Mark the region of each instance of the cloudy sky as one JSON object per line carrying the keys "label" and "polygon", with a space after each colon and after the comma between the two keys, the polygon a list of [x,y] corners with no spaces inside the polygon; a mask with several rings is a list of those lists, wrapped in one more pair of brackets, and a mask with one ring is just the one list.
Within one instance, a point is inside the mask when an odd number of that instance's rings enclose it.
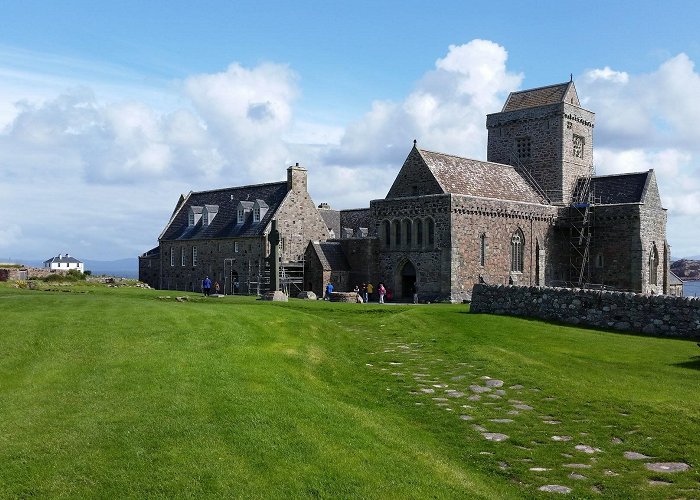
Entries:
{"label": "cloudy sky", "polygon": [[50,1],[6,0],[0,20],[0,260],[45,259],[64,251],[85,259],[108,260],[135,256],[153,247],[181,193],[284,179],[286,166],[298,162],[308,168],[312,199],[340,208],[367,207],[369,200],[385,196],[415,137],[422,148],[485,160],[485,114],[500,110],[508,92],[567,81],[572,73],[582,104],[596,113],[594,144],[597,174],[655,170],[669,215],[668,236],[675,258],[700,254],[700,72],[694,63],[700,60],[700,9],[694,1],[616,3],[607,2],[515,1],[354,1],[338,7],[334,2],[288,1]]}

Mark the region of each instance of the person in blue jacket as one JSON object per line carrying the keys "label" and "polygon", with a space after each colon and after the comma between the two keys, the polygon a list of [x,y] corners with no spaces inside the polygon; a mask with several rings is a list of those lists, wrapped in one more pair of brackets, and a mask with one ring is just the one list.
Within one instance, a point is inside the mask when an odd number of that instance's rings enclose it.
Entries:
{"label": "person in blue jacket", "polygon": [[326,285],[326,289],[325,300],[330,300],[331,295],[334,289],[333,284],[330,282]]}
{"label": "person in blue jacket", "polygon": [[205,296],[209,296],[210,294],[211,286],[211,282],[210,277],[206,276],[202,283],[203,292]]}

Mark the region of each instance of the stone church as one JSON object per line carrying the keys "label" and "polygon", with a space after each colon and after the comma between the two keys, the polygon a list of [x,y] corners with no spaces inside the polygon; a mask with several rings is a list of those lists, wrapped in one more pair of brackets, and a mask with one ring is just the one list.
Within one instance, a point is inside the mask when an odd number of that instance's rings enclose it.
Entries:
{"label": "stone church", "polygon": [[197,290],[205,274],[220,282],[227,293],[262,293],[269,282],[269,243],[267,239],[272,218],[277,219],[281,237],[280,247],[282,282],[290,294],[306,289],[321,294],[325,283],[333,282],[337,290],[351,290],[356,284],[383,282],[397,300],[407,299],[415,285],[422,300],[459,301],[470,298],[474,283],[591,287],[659,294],[668,293],[670,249],[666,241],[666,210],[662,207],[654,171],[602,176],[595,175],[593,160],[594,113],[582,108],[573,82],[510,93],[501,111],[486,116],[488,135],[487,162],[425,150],[415,142],[385,198],[369,201],[369,208],[337,211],[323,202],[317,209],[307,192],[307,171],[298,165],[289,168],[284,182],[192,193],[181,197],[159,239],[159,246],[140,256],[140,279],[162,289]]}

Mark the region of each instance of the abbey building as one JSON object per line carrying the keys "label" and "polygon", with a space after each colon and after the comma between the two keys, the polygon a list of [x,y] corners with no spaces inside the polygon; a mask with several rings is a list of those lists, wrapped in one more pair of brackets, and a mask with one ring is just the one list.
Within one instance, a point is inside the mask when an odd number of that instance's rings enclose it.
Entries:
{"label": "abbey building", "polygon": [[473,285],[479,282],[522,285],[585,286],[659,294],[669,292],[669,247],[666,241],[666,210],[662,207],[654,171],[596,177],[593,162],[594,113],[581,107],[573,81],[509,94],[502,111],[486,116],[488,135],[487,162],[421,149],[415,142],[385,198],[370,201],[368,209],[336,210],[325,204],[316,207],[307,192],[307,171],[298,165],[288,168],[286,182],[204,191],[181,196],[155,247],[140,257],[140,279],[162,289],[197,290],[205,274],[220,282],[225,293],[262,293],[269,282],[269,231],[272,218],[279,222],[282,281],[290,294],[306,289],[321,294],[324,284],[332,280],[337,290],[351,290],[357,284],[383,282],[398,300],[409,297],[415,285],[422,300],[469,300]]}

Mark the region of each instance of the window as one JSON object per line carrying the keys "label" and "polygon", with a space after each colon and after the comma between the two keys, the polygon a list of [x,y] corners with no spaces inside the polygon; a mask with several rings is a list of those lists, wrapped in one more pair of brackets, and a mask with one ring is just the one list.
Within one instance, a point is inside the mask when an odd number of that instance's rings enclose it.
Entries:
{"label": "window", "polygon": [[239,251],[239,243],[240,242],[236,241],[234,243],[234,253],[238,253]]}
{"label": "window", "polygon": [[175,264],[174,247],[170,247],[170,264],[172,268]]}
{"label": "window", "polygon": [[259,222],[260,220],[260,207],[256,206],[253,211],[253,222]]}
{"label": "window", "polygon": [[197,265],[197,248],[195,245],[192,249],[192,265],[195,266]]}
{"label": "window", "polygon": [[394,241],[397,247],[401,245],[401,225],[400,221],[394,221],[395,237]]}
{"label": "window", "polygon": [[415,221],[416,229],[416,240],[418,247],[422,247],[423,243],[423,222],[420,218]]}
{"label": "window", "polygon": [[184,246],[181,250],[181,266],[185,266],[186,264],[186,256]]}
{"label": "window", "polygon": [[531,141],[530,137],[520,137],[516,139],[516,150],[517,158],[522,161],[530,160],[531,156]]}
{"label": "window", "polygon": [[649,285],[658,285],[658,269],[659,259],[658,252],[654,243],[652,243],[652,247],[650,252],[649,261]]}
{"label": "window", "polygon": [[406,220],[402,223],[404,223],[405,241],[406,247],[410,247],[412,243],[412,224],[410,220]]}
{"label": "window", "polygon": [[193,226],[195,223],[195,215],[191,210],[188,216],[188,224],[189,226]]}
{"label": "window", "polygon": [[480,266],[484,266],[485,264],[486,252],[486,237],[485,233],[482,233],[479,238],[479,262]]}
{"label": "window", "polygon": [[412,188],[412,195],[414,196],[418,196],[418,186],[416,185],[412,185],[411,190]]}
{"label": "window", "polygon": [[573,156],[582,159],[583,157],[583,152],[585,141],[584,137],[577,135],[573,135]]}
{"label": "window", "polygon": [[383,221],[384,236],[385,242],[386,247],[389,247],[391,243],[391,231],[390,222],[388,221]]}
{"label": "window", "polygon": [[599,268],[603,268],[604,266],[604,259],[602,254],[597,254],[596,259],[596,267]]}
{"label": "window", "polygon": [[241,224],[242,223],[244,222],[244,210],[243,208],[239,208],[237,211],[237,223]]}
{"label": "window", "polygon": [[202,222],[202,226],[208,226],[209,220],[209,215],[207,211],[204,211],[202,214],[201,218]]}
{"label": "window", "polygon": [[427,231],[428,245],[432,247],[434,244],[434,223],[433,219],[428,219],[427,224]]}
{"label": "window", "polygon": [[523,272],[523,246],[524,238],[522,232],[518,229],[515,234],[512,235],[511,240],[511,272]]}

